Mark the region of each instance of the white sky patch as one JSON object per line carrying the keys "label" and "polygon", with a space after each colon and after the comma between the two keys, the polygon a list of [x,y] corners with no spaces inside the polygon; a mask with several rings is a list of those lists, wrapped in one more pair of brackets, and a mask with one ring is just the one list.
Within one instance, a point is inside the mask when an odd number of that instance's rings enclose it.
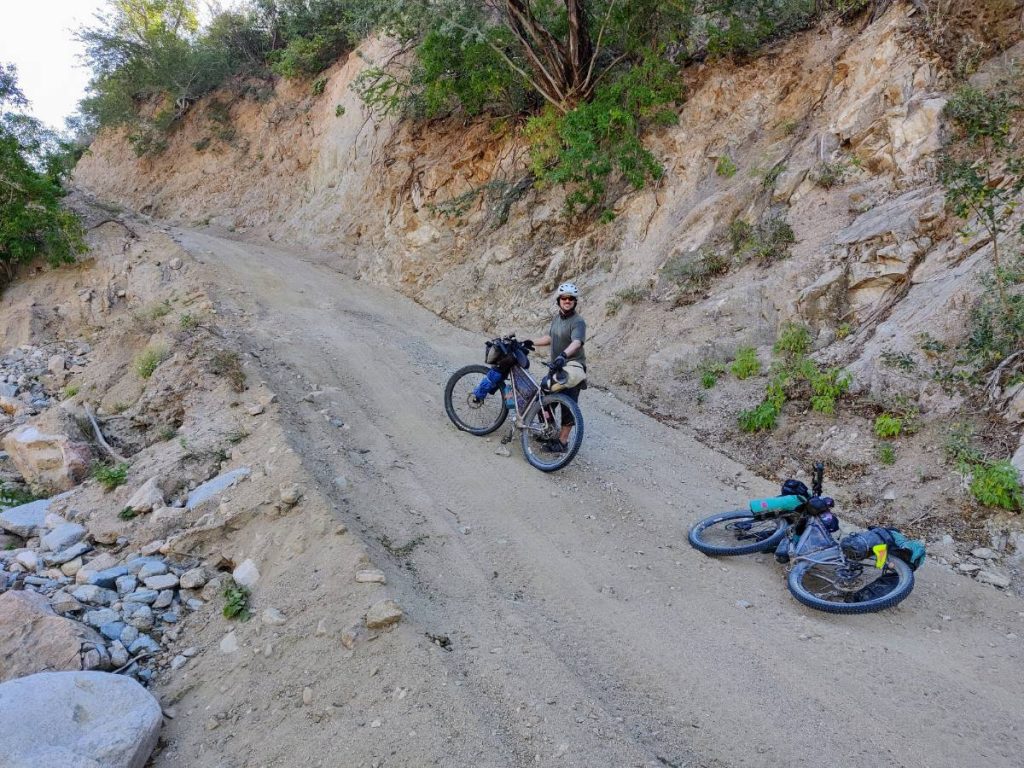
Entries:
{"label": "white sky patch", "polygon": [[106,5],[105,0],[0,0],[0,62],[16,64],[19,87],[30,101],[29,112],[53,128],[64,129],[64,119],[74,113],[90,77],[90,71],[81,64],[82,45],[73,39],[74,31],[96,24],[92,14]]}

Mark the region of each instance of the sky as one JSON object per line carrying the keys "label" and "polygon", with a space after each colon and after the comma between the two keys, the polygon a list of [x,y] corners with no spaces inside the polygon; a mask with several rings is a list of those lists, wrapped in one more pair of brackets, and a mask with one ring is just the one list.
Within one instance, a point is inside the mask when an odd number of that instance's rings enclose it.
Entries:
{"label": "sky", "polygon": [[28,111],[53,128],[64,129],[64,118],[75,112],[78,101],[83,97],[90,73],[79,61],[82,45],[73,39],[74,31],[93,23],[93,14],[107,3],[103,0],[0,0],[0,63],[12,63],[17,66],[19,87],[30,102]]}

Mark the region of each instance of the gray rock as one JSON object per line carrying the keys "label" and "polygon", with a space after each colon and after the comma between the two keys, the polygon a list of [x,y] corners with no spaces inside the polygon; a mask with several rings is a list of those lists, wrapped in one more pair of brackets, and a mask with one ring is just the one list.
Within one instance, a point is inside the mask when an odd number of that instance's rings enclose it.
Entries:
{"label": "gray rock", "polygon": [[170,589],[166,589],[160,592],[157,598],[152,605],[153,609],[162,609],[170,606],[174,597],[174,590]]}
{"label": "gray rock", "polygon": [[200,588],[206,584],[207,580],[206,572],[204,568],[200,566],[187,571],[180,576],[180,587],[183,589],[196,589]]}
{"label": "gray rock", "polygon": [[171,624],[177,623],[178,619],[178,614],[174,611],[168,611],[161,615],[161,620],[166,623]]}
{"label": "gray rock", "polygon": [[59,590],[50,597],[50,606],[57,614],[63,614],[75,612],[82,609],[83,605],[69,593],[63,590]]}
{"label": "gray rock", "polygon": [[3,764],[12,768],[55,766],[70,768],[142,768],[157,745],[162,719],[159,701],[129,677],[100,672],[44,672],[0,684],[0,741],[3,745]]}
{"label": "gray rock", "polygon": [[136,512],[143,513],[150,512],[165,505],[163,492],[159,486],[157,477],[152,477],[143,484],[129,499],[126,506]]}
{"label": "gray rock", "polygon": [[272,607],[268,607],[262,612],[261,619],[263,624],[271,626],[279,626],[285,624],[287,620],[286,616],[282,612],[277,609]]}
{"label": "gray rock", "polygon": [[134,611],[130,617],[126,616],[127,623],[133,627],[141,631],[147,631],[152,628],[154,622],[152,609],[147,605],[143,605]]}
{"label": "gray rock", "polygon": [[82,585],[75,588],[71,593],[75,599],[84,603],[107,606],[112,605],[119,597],[117,592],[94,585]]}
{"label": "gray rock", "polygon": [[990,570],[983,570],[976,575],[976,580],[980,582],[989,584],[1001,588],[1009,587],[1011,582],[1010,578],[1004,574]]}
{"label": "gray rock", "polygon": [[87,553],[93,549],[91,545],[85,542],[78,542],[67,548],[57,552],[43,555],[44,562],[48,565],[61,565],[81,556]]}
{"label": "gray rock", "polygon": [[190,510],[217,496],[251,474],[251,469],[247,467],[241,467],[222,474],[202,484],[189,493],[186,503],[186,508]]}
{"label": "gray rock", "polygon": [[169,569],[165,562],[158,560],[152,560],[145,563],[139,570],[137,575],[140,580],[144,581],[150,577],[162,575],[168,573]]}
{"label": "gray rock", "polygon": [[125,564],[127,571],[137,576],[147,564],[156,563],[163,564],[163,561],[157,557],[139,557],[128,560]]}
{"label": "gray rock", "polygon": [[138,638],[127,648],[132,655],[146,651],[154,653],[161,651],[160,645],[151,636],[144,634],[140,634]]}
{"label": "gray rock", "polygon": [[188,658],[183,655],[178,654],[171,661],[170,665],[172,670],[177,670],[184,666],[187,662]]}
{"label": "gray rock", "polygon": [[101,626],[119,621],[120,615],[116,610],[109,608],[104,608],[99,610],[87,611],[84,616],[84,622],[89,625],[97,628]]}
{"label": "gray rock", "polygon": [[114,668],[118,668],[122,667],[128,663],[130,656],[124,645],[119,641],[115,640],[108,648],[111,664]]}
{"label": "gray rock", "polygon": [[179,581],[176,575],[169,573],[151,577],[144,579],[143,582],[148,590],[164,590],[174,588],[178,586]]}
{"label": "gray rock", "polygon": [[999,556],[992,549],[985,547],[979,547],[971,550],[971,555],[977,558],[985,560],[992,560],[997,558]]}
{"label": "gray rock", "polygon": [[131,603],[152,604],[160,594],[156,589],[139,589],[123,597],[125,603]]}
{"label": "gray rock", "polygon": [[51,499],[42,499],[30,503],[7,509],[0,513],[0,528],[23,538],[28,538],[34,535],[37,529],[43,527],[45,523],[45,518],[50,506]]}
{"label": "gray rock", "polygon": [[256,585],[260,578],[260,574],[256,565],[251,559],[247,559],[233,570],[232,576],[236,583],[244,587],[251,589]]}
{"label": "gray rock", "polygon": [[206,604],[203,600],[196,598],[192,598],[187,600],[185,604],[189,609],[193,611],[197,611],[202,608]]}
{"label": "gray rock", "polygon": [[65,523],[55,527],[55,528],[41,538],[41,544],[43,548],[52,552],[59,552],[77,543],[83,539],[87,532],[86,528],[81,525],[73,523]]}
{"label": "gray rock", "polygon": [[119,640],[126,625],[122,622],[116,621],[100,626],[99,630],[103,636],[110,640]]}
{"label": "gray rock", "polygon": [[116,586],[116,580],[121,577],[130,573],[129,567],[125,565],[120,565],[91,573],[88,578],[87,584],[100,586],[109,589],[114,589]]}
{"label": "gray rock", "polygon": [[120,637],[120,641],[126,648],[138,639],[140,632],[136,627],[127,624],[124,628]]}
{"label": "gray rock", "polygon": [[129,594],[135,591],[138,587],[138,579],[133,575],[127,574],[118,578],[117,578],[115,583],[118,594],[123,595]]}

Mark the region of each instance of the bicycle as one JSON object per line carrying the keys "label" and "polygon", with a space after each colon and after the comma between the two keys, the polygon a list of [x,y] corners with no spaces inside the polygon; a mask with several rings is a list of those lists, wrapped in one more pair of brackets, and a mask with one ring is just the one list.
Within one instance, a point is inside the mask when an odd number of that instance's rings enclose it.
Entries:
{"label": "bicycle", "polygon": [[[545,362],[550,373],[539,382],[527,372],[528,354],[533,350],[532,345],[517,341],[514,334],[487,342],[490,366],[477,364],[464,366],[451,375],[445,386],[444,399],[446,414],[457,428],[476,436],[490,435],[502,426],[510,413],[514,413],[514,420],[508,434],[502,440],[503,445],[511,442],[518,428],[523,455],[533,467],[545,472],[556,471],[568,465],[578,452],[583,439],[584,423],[578,404],[565,394],[550,389],[556,384],[552,377],[559,369]],[[476,397],[473,392],[493,367],[505,374],[500,390],[482,399]],[[566,414],[571,414],[572,424],[564,449],[560,443],[560,435]]]}
{"label": "bicycle", "polygon": [[894,606],[906,598],[914,587],[914,571],[924,558],[924,544],[906,539],[895,529],[874,528],[838,539],[838,521],[832,511],[833,499],[822,496],[824,465],[819,462],[814,467],[811,493],[800,481],[786,480],[782,496],[751,500],[748,510],[740,510],[713,515],[695,523],[687,534],[690,544],[703,553],[711,556],[747,554],[775,549],[778,562],[792,564],[787,577],[787,586],[797,600],[808,607],[836,614],[855,614],[877,611]]}

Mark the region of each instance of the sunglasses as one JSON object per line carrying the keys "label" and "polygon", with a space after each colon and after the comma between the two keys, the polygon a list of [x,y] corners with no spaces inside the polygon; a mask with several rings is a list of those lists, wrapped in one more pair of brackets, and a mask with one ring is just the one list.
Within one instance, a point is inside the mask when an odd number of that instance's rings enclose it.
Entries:
{"label": "sunglasses", "polygon": [[578,300],[574,297],[568,296],[561,296],[563,297],[559,297],[559,301],[570,301],[574,303],[578,302],[576,301]]}

